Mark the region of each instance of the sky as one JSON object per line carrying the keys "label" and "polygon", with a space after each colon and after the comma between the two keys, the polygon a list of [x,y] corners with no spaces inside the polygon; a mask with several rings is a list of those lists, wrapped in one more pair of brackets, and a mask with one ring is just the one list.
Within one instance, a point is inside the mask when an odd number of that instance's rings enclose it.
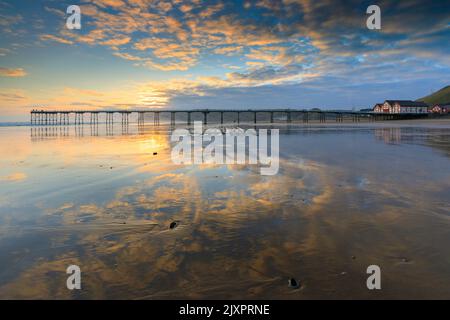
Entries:
{"label": "sky", "polygon": [[[353,109],[368,108],[387,99],[417,99],[450,84],[450,1],[399,1],[267,0],[217,0],[94,0],[90,1],[30,0],[0,1],[0,121],[16,121],[29,118],[31,108],[47,109],[202,108],[292,108]],[[377,4],[381,10],[381,30],[367,29],[367,6]],[[81,8],[81,29],[67,29],[66,21],[70,15],[66,11],[71,4]]]}

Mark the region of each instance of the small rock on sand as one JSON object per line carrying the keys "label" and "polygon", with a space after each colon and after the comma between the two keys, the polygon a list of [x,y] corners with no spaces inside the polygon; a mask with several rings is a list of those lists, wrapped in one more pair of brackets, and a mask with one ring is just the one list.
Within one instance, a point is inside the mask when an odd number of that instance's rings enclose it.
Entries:
{"label": "small rock on sand", "polygon": [[179,224],[175,221],[173,222],[171,222],[171,224],[169,226],[170,229],[173,229],[177,227],[178,225]]}
{"label": "small rock on sand", "polygon": [[295,279],[294,278],[290,278],[288,281],[288,287],[295,289],[298,289],[300,287],[300,283]]}

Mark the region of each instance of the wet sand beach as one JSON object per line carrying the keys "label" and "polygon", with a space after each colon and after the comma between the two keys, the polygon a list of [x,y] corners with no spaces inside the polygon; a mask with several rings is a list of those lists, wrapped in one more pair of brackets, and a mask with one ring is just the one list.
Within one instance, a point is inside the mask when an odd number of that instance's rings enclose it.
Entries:
{"label": "wet sand beach", "polygon": [[[131,126],[125,130],[119,125],[109,133],[101,123],[96,127],[0,127],[0,266],[0,299],[53,299],[382,299],[450,298],[450,119],[351,124],[276,125],[280,130],[280,167],[277,176],[261,176],[257,165],[176,165],[171,160],[170,127]],[[82,273],[82,290],[69,291],[66,287],[66,267],[72,264],[80,266]],[[382,274],[382,290],[372,291],[366,288],[367,267],[374,264],[380,266]],[[287,281],[294,277],[299,283],[299,288],[290,288]]]}

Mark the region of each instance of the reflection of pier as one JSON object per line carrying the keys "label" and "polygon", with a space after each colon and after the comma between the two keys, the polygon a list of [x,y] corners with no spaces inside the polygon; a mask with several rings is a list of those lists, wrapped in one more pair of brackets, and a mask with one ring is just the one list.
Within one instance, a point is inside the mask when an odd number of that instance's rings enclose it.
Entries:
{"label": "reflection of pier", "polygon": [[374,132],[376,138],[383,141],[387,144],[400,144],[402,137],[402,129],[400,128],[376,128]]}
{"label": "reflection of pier", "polygon": [[[172,125],[182,122],[191,125],[196,115],[201,115],[201,120],[205,125],[211,122],[223,124],[226,123],[257,123],[262,122],[275,123],[286,122],[284,123],[300,122],[304,123],[315,122],[323,123],[330,122],[335,122],[339,123],[348,122],[364,122],[423,118],[428,116],[425,114],[380,114],[360,112],[334,111],[313,111],[289,109],[234,110],[210,110],[206,109],[192,110],[170,110],[155,109],[151,110],[130,110],[64,111],[52,110],[54,111],[34,110],[31,111],[31,124],[48,126],[73,124],[78,125],[83,125],[84,123],[95,124],[99,124],[99,114],[107,125],[113,125],[115,120],[119,120],[123,126],[128,125],[131,116],[136,117],[136,122],[140,125],[144,125],[146,121],[146,116],[149,123],[153,122],[155,126],[160,125],[160,118],[164,115],[169,117],[168,121]],[[180,115],[184,116],[180,120]]]}
{"label": "reflection of pier", "polygon": [[156,127],[150,126],[139,125],[137,126],[131,126],[127,124],[120,125],[115,127],[111,124],[107,123],[107,126],[102,126],[96,123],[89,125],[46,125],[32,126],[30,128],[30,135],[33,141],[48,140],[59,138],[65,138],[74,137],[79,138],[92,136],[104,136],[141,135],[157,131]]}
{"label": "reflection of pier", "polygon": [[70,135],[69,130],[70,127],[66,126],[61,126],[57,127],[53,126],[41,126],[39,127],[32,127],[31,130],[31,138],[36,139],[54,138],[61,137],[67,137]]}

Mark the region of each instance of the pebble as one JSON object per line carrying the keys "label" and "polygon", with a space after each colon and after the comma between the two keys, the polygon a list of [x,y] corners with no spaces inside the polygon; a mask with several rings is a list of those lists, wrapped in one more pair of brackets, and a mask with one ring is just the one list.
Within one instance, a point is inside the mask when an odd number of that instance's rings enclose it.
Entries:
{"label": "pebble", "polygon": [[153,152],[153,155],[157,155],[157,152]]}
{"label": "pebble", "polygon": [[288,281],[288,287],[295,289],[298,289],[300,287],[300,283],[295,279],[294,278],[290,278]]}
{"label": "pebble", "polygon": [[175,221],[171,223],[169,227],[171,229],[175,229],[173,228],[177,227],[178,223]]}

